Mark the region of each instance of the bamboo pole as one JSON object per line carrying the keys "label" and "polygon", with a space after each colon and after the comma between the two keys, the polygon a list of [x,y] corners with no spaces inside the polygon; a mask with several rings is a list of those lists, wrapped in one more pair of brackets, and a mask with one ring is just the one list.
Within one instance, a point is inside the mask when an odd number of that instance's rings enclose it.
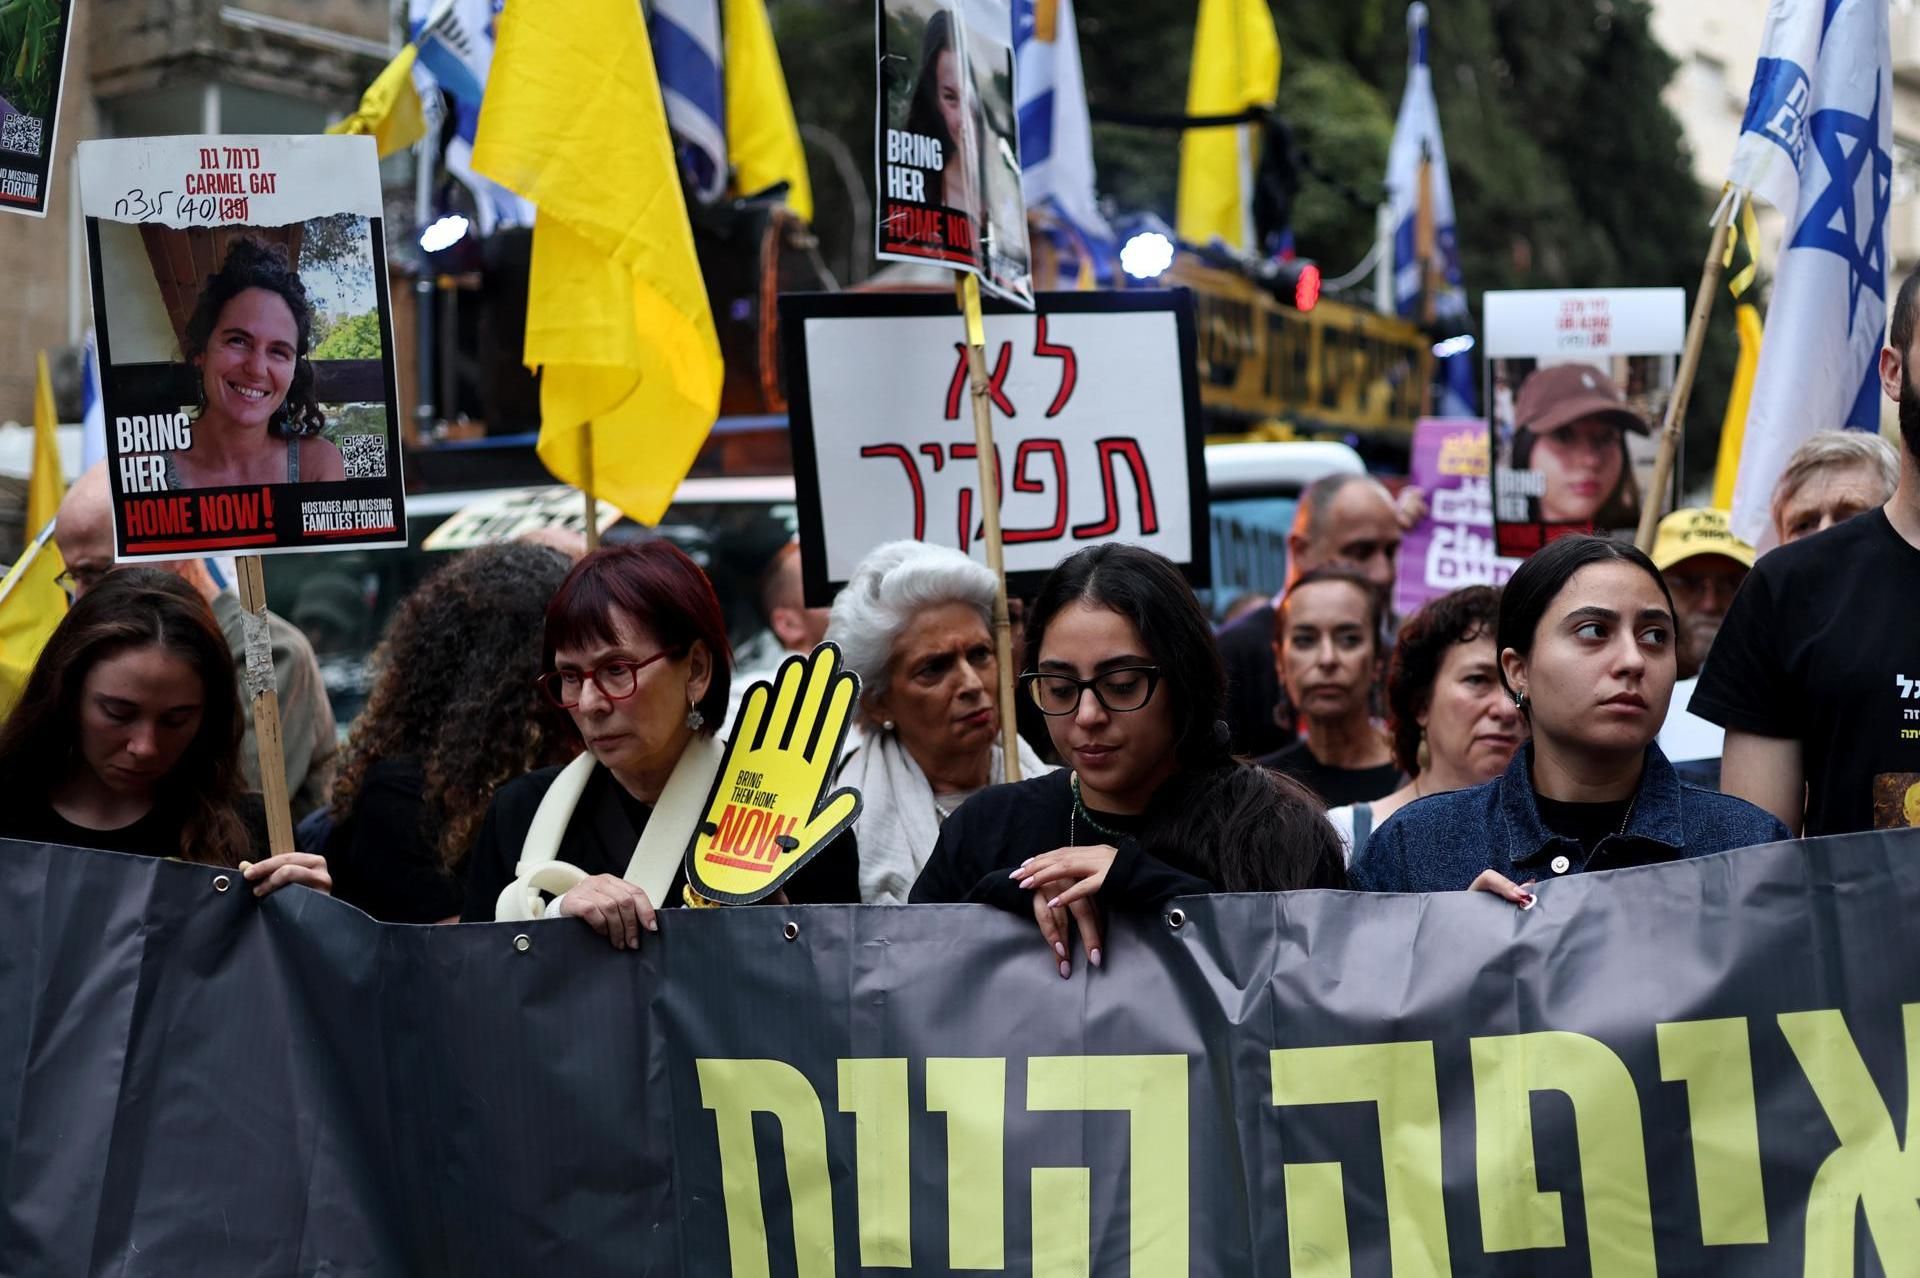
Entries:
{"label": "bamboo pole", "polygon": [[236,558],[237,587],[243,611],[245,681],[254,722],[260,779],[268,828],[270,855],[277,856],[295,851],[270,632],[266,618],[266,596],[260,555],[245,555]]}
{"label": "bamboo pole", "polygon": [[1724,264],[1724,259],[1735,208],[1747,193],[1735,188],[1722,200],[1714,219],[1713,229],[1687,331],[1685,346],[1667,409],[1649,492],[1645,496],[1635,543],[1642,552],[1651,553],[1658,523],[1662,517],[1681,436],[1682,424],[1701,355]]}
{"label": "bamboo pole", "polygon": [[1010,619],[999,512],[998,478],[994,447],[984,329],[978,282],[974,275],[965,272],[956,279],[956,297],[966,321],[967,349],[988,567],[995,577],[994,632],[999,683],[998,700],[1002,734],[1005,782],[1021,779]]}

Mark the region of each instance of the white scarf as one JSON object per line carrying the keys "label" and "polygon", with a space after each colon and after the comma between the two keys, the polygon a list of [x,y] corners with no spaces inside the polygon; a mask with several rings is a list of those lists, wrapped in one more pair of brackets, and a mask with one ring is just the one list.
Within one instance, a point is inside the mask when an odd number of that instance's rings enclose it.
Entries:
{"label": "white scarf", "polygon": [[[905,904],[912,886],[930,856],[939,833],[940,820],[931,783],[894,734],[856,725],[837,783],[859,789],[864,803],[857,827],[860,896],[863,904]],[[1019,744],[1020,769],[1025,779],[1051,771],[1022,739]],[[992,747],[988,784],[998,784],[1004,780],[1003,751],[997,740]]]}
{"label": "white scarf", "polygon": [[[664,902],[691,841],[725,753],[725,745],[715,737],[696,735],[684,750],[646,824],[623,877],[640,887],[657,907]],[[557,899],[590,876],[579,867],[558,859],[565,832],[597,763],[591,752],[583,752],[557,776],[539,805],[523,845],[514,881],[503,889],[496,903],[495,920],[514,921],[543,917],[547,909],[541,898],[544,892]]]}

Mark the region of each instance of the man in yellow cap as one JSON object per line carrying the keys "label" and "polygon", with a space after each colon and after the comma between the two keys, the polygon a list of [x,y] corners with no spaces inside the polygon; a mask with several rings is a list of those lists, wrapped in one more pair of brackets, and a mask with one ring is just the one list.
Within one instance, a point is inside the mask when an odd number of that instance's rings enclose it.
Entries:
{"label": "man in yellow cap", "polygon": [[1665,577],[1677,607],[1678,677],[1684,680],[1697,676],[1738,590],[1757,558],[1754,549],[1731,533],[1726,512],[1702,508],[1684,508],[1667,515],[1659,524],[1651,558]]}

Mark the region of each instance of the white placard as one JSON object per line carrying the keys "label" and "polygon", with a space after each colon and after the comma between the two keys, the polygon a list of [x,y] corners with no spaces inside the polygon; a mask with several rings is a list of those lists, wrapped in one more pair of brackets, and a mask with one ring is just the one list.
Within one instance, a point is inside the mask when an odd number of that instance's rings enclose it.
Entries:
{"label": "white placard", "polygon": [[227,225],[280,226],[344,212],[377,220],[383,213],[375,139],[364,136],[295,135],[291,136],[205,135],[80,142],[77,151],[84,216],[115,222],[154,223],[177,228]]}

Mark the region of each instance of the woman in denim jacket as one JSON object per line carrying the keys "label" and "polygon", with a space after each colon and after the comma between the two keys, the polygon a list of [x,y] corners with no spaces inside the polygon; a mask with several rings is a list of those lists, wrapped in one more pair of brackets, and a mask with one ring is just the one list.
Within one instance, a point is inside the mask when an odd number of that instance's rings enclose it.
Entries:
{"label": "woman in denim jacket", "polygon": [[1682,783],[1655,741],[1667,711],[1676,671],[1673,602],[1663,579],[1651,561],[1629,545],[1586,535],[1555,540],[1524,563],[1504,588],[1496,637],[1502,680],[1533,733],[1501,778],[1470,789],[1430,797],[1405,806],[1378,829],[1350,872],[1355,888],[1378,891],[1487,890],[1526,908],[1534,899],[1528,887],[1541,878],[1698,856],[1792,837],[1777,819],[1743,800]]}

